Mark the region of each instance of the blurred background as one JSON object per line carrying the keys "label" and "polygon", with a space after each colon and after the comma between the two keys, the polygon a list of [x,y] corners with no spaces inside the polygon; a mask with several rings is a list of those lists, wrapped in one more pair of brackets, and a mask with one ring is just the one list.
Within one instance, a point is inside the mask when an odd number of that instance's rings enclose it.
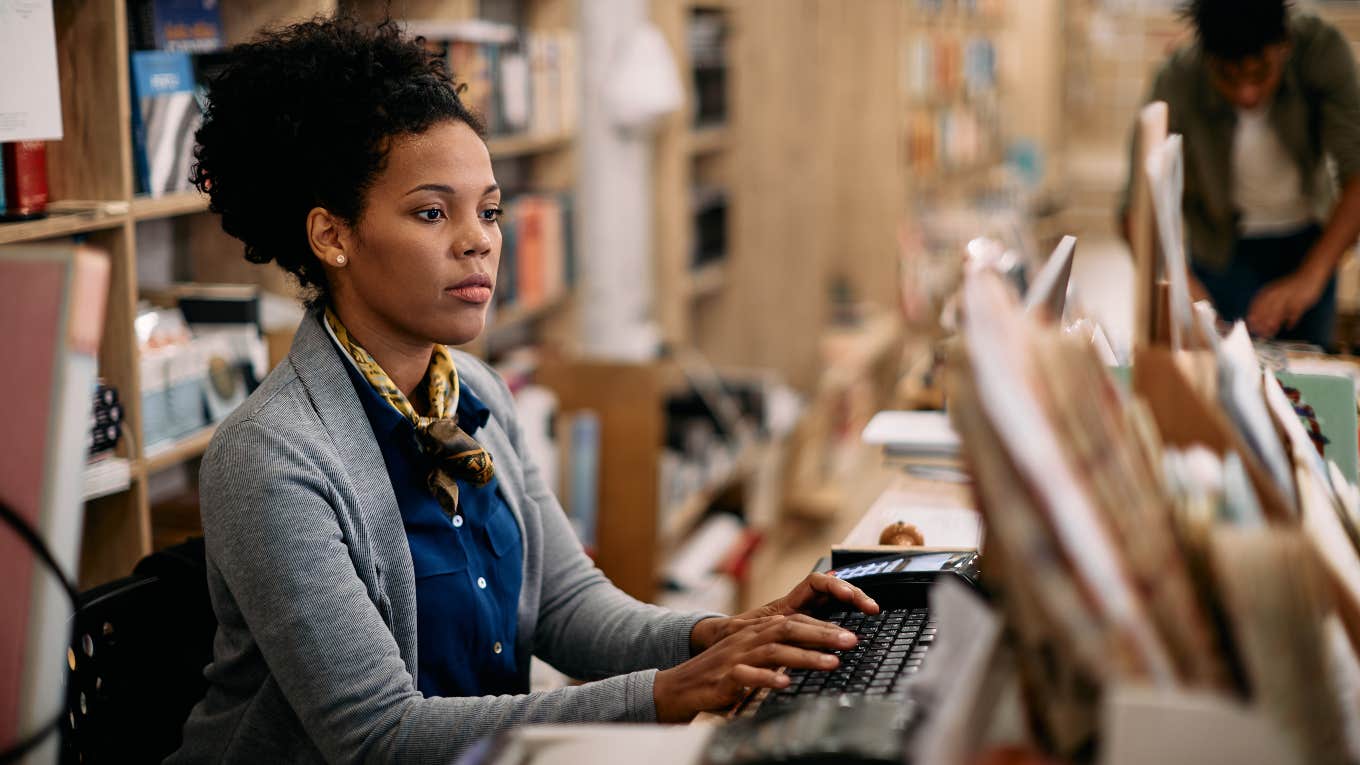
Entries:
{"label": "blurred background", "polygon": [[[47,205],[0,224],[0,244],[84,241],[112,254],[113,276],[92,424],[80,580],[84,588],[125,575],[142,556],[198,533],[196,470],[214,427],[286,353],[302,310],[281,270],[250,265],[185,179],[204,83],[230,48],[264,26],[340,10],[376,20],[390,13],[442,54],[491,127],[489,144],[510,208],[498,293],[486,333],[469,350],[496,364],[516,392],[528,441],[587,547],[614,581],[638,597],[684,607],[731,609],[782,594],[883,489],[885,477],[858,437],[867,418],[880,409],[938,407],[941,319],[967,258],[983,258],[1020,273],[1042,262],[1062,234],[1078,236],[1073,302],[1103,326],[1116,352],[1129,344],[1131,265],[1114,228],[1114,203],[1125,178],[1128,128],[1158,61],[1190,36],[1168,0],[338,0],[54,0],[63,140],[6,146],[5,172],[42,165]],[[1299,3],[1360,41],[1360,5],[1354,2]],[[1354,281],[1343,275],[1341,323],[1357,311]]]}

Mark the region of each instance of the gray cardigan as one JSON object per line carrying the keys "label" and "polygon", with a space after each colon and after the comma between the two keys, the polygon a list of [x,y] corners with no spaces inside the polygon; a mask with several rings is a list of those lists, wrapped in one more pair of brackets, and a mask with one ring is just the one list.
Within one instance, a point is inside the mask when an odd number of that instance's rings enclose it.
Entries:
{"label": "gray cardigan", "polygon": [[578,686],[518,696],[425,699],[416,689],[416,601],[413,567],[403,523],[379,446],[341,358],[314,312],[300,326],[288,357],[217,431],[201,465],[201,502],[210,593],[218,620],[207,696],[195,707],[184,729],[184,744],[170,762],[450,761],[477,738],[520,723],[654,720],[653,669],[674,666],[688,658],[691,629],[705,614],[681,615],[638,602],[613,587],[584,553],[552,493],[524,454],[512,397],[497,374],[477,358],[455,351],[459,374],[493,414],[477,438],[492,455],[501,487],[520,527],[524,548],[523,581],[518,610],[517,656],[525,665],[534,653],[571,676],[599,680]]}

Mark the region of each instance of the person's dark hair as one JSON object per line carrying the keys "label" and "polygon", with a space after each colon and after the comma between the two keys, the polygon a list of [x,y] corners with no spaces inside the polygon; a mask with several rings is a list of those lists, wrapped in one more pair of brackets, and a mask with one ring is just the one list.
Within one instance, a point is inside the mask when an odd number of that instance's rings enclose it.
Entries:
{"label": "person's dark hair", "polygon": [[1200,47],[1208,55],[1225,61],[1236,61],[1260,55],[1267,46],[1288,40],[1288,13],[1291,0],[1188,0],[1181,6],[1181,15],[1194,26]]}
{"label": "person's dark hair", "polygon": [[463,122],[484,137],[483,122],[462,103],[443,59],[408,37],[390,20],[376,25],[344,17],[321,18],[266,32],[230,51],[228,63],[208,84],[204,119],[197,133],[191,182],[209,197],[209,210],[221,215],[222,229],[244,243],[245,257],[253,263],[275,262],[294,276],[306,292],[308,305],[321,305],[328,299],[328,284],[321,262],[310,249],[305,223],[308,212],[319,205],[352,225],[361,218],[368,189],[384,166],[392,137],[418,134],[443,121]]}

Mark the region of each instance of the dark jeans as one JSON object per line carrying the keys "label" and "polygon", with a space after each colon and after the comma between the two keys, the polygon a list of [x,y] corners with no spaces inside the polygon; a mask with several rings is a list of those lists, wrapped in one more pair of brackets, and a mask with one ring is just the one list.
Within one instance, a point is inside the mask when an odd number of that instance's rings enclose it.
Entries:
{"label": "dark jeans", "polygon": [[[1207,289],[1221,318],[1231,322],[1245,318],[1254,297],[1265,285],[1296,270],[1323,231],[1319,225],[1312,224],[1297,233],[1274,237],[1238,238],[1232,258],[1224,271],[1216,272],[1192,262],[1192,271]],[[1316,305],[1306,312],[1294,327],[1281,329],[1277,339],[1303,341],[1330,349],[1336,306],[1336,280],[1333,275]]]}

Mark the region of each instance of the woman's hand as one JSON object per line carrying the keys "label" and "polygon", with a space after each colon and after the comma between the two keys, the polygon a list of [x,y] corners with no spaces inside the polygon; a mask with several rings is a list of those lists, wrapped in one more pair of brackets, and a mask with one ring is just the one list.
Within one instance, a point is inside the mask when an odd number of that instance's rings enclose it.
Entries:
{"label": "woman's hand", "polygon": [[695,625],[691,635],[691,653],[697,655],[742,628],[751,621],[776,616],[789,616],[806,613],[836,603],[843,603],[849,608],[871,614],[879,613],[878,604],[857,587],[824,573],[812,573],[784,596],[756,609],[731,617],[719,617],[702,620]]}
{"label": "woman's hand", "polygon": [[700,711],[724,709],[737,702],[748,688],[782,688],[789,683],[788,676],[776,670],[781,667],[830,671],[839,665],[839,658],[823,651],[849,649],[857,643],[857,637],[851,632],[804,615],[787,616],[779,614],[753,618],[733,617],[722,620],[729,629],[728,634],[690,660],[670,669],[658,671],[654,681],[654,700],[658,722],[686,722]]}

